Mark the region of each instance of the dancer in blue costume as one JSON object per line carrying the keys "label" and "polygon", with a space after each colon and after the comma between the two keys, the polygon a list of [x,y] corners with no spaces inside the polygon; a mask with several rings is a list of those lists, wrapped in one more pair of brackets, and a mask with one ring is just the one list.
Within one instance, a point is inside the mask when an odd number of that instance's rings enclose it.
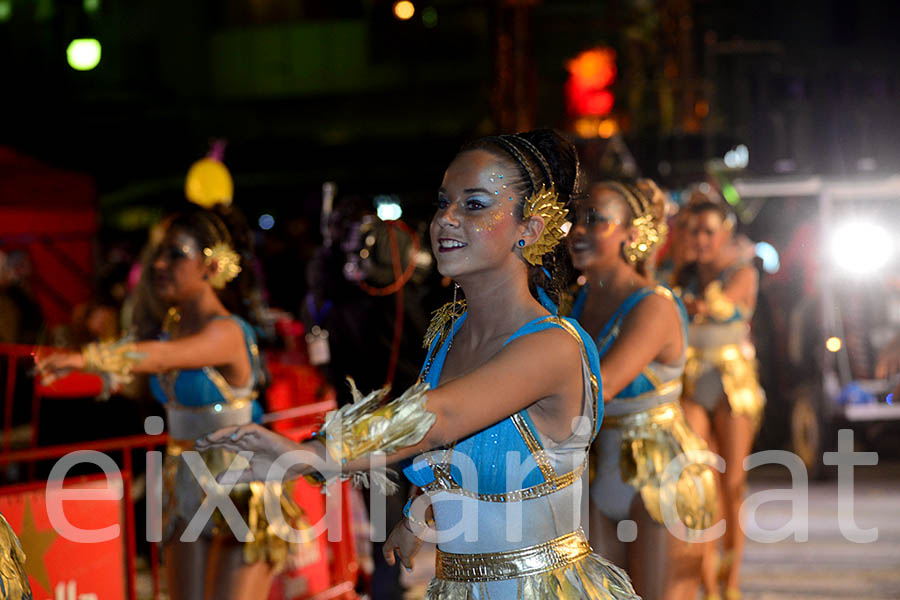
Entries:
{"label": "dancer in blue costume", "polygon": [[[437,572],[426,597],[437,600],[540,598],[635,598],[630,582],[623,572],[593,553],[580,527],[581,481],[588,448],[601,420],[597,355],[591,339],[574,321],[550,315],[529,289],[529,275],[554,270],[565,225],[566,204],[576,183],[577,157],[573,146],[552,131],[542,130],[522,134],[485,138],[465,147],[447,169],[438,198],[438,209],[431,224],[431,239],[440,273],[457,281],[467,297],[440,310],[430,329],[429,350],[420,383],[385,405],[378,391],[327,418],[319,437],[324,443],[303,443],[299,448],[344,465],[343,472],[367,469],[371,451],[385,451],[388,462],[417,457],[404,473],[427,493],[432,504],[438,540]],[[264,476],[277,458],[299,446],[258,426],[223,429],[197,444],[254,452],[247,478]],[[312,468],[300,465],[292,472],[308,475]],[[422,519],[415,502],[410,513],[418,522]]]}
{"label": "dancer in blue costume", "polygon": [[[250,423],[262,414],[255,397],[264,377],[253,328],[238,313],[250,318],[256,313],[248,307],[257,293],[251,286],[249,231],[233,208],[218,207],[208,210],[199,209],[171,217],[165,224],[161,241],[151,249],[151,258],[145,270],[149,291],[169,309],[160,341],[122,341],[88,345],[79,353],[53,354],[38,363],[47,385],[70,369],[82,369],[127,379],[132,373],[152,373],[151,388],[156,398],[165,405],[170,439],[163,465],[162,543],[170,596],[175,599],[266,598],[273,574],[284,563],[292,549],[283,530],[287,522],[296,523],[302,514],[278,483],[251,483],[236,487],[230,494],[253,535],[253,541],[239,542],[217,514],[203,528],[197,541],[180,541],[183,532],[205,498],[205,492],[182,458],[182,453],[193,448],[195,438],[224,426]],[[219,449],[202,453],[202,459],[213,476],[225,470],[232,460],[231,453]],[[279,498],[287,521],[269,523],[263,510],[263,498],[269,495]]]}
{"label": "dancer in blue costume", "polygon": [[[637,591],[646,599],[694,599],[699,588],[702,548],[688,543],[682,523],[690,530],[702,530],[712,525],[716,499],[714,474],[708,466],[689,463],[680,477],[672,477],[664,470],[686,451],[706,450],[706,444],[686,424],[679,401],[687,340],[687,316],[681,303],[667,288],[656,284],[648,274],[647,263],[665,236],[665,196],[650,179],[634,182],[605,181],[591,185],[586,196],[576,203],[574,225],[567,239],[573,264],[587,279],[569,311],[597,340],[604,383],[605,419],[594,448],[594,476],[591,487],[591,544],[630,573]],[[627,530],[618,535],[617,524],[628,519],[637,523],[636,540]],[[675,509],[668,520],[678,527],[679,538],[670,534],[662,512]]]}
{"label": "dancer in blue costume", "polygon": [[693,200],[686,208],[687,235],[695,261],[684,268],[677,278],[690,318],[688,359],[685,368],[685,394],[683,404],[689,423],[726,462],[726,472],[719,477],[721,506],[726,526],[723,542],[725,553],[717,566],[712,553],[704,559],[704,584],[709,598],[719,599],[717,577],[724,579],[726,600],[739,600],[740,565],[745,541],[739,520],[746,476],[742,461],[750,454],[765,404],[765,395],[758,381],[754,347],[750,338],[750,320],[756,303],[758,276],[752,265],[741,260],[733,242],[734,216],[723,202],[706,199]]}
{"label": "dancer in blue costume", "polygon": [[21,544],[4,516],[0,513],[0,600],[32,600],[32,594],[25,568],[26,557],[22,549]]}

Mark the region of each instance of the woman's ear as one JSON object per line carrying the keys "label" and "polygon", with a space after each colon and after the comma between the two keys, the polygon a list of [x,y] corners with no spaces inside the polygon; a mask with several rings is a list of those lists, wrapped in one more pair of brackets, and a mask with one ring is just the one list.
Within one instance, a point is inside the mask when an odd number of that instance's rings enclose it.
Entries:
{"label": "woman's ear", "polygon": [[533,215],[524,222],[521,232],[520,237],[525,242],[524,247],[530,246],[537,242],[543,232],[545,225],[543,218],[537,215]]}

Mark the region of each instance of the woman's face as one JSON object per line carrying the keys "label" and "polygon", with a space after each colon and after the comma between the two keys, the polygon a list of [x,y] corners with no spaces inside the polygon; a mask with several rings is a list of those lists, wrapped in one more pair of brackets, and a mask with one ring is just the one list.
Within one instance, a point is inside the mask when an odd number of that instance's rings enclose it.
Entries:
{"label": "woman's face", "polygon": [[700,213],[688,215],[686,227],[688,252],[701,264],[708,264],[714,262],[728,240],[731,231],[726,225],[719,213],[714,210],[707,210]]}
{"label": "woman's face", "polygon": [[206,264],[198,241],[190,234],[180,229],[168,230],[157,249],[152,263],[153,271],[153,286],[160,299],[173,304],[192,297],[201,292],[204,286],[209,286],[207,279],[209,269]]}
{"label": "woman's face", "polygon": [[573,226],[567,237],[567,242],[574,268],[582,271],[610,266],[622,260],[621,247],[630,239],[630,210],[618,192],[602,186],[594,186],[586,198],[577,203],[574,209],[574,219]]}
{"label": "woman's face", "polygon": [[526,226],[515,216],[519,199],[513,191],[513,181],[517,176],[515,168],[486,150],[471,150],[458,155],[446,170],[438,196],[437,209],[430,226],[431,241],[439,272],[444,276],[454,278],[493,269],[520,260],[514,250]]}

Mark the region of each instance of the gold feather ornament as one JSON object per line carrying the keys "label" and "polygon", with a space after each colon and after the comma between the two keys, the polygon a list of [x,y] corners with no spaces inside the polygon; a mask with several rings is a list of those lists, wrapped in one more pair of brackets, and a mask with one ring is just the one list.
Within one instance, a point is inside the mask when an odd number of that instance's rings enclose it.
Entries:
{"label": "gold feather ornament", "polygon": [[0,513],[0,600],[28,600],[33,598],[25,569],[26,556],[18,539],[4,517]]}
{"label": "gold feather ornament", "polygon": [[567,233],[566,218],[568,211],[565,207],[564,203],[559,201],[559,197],[553,184],[549,189],[543,184],[540,189],[526,200],[524,208],[524,218],[527,219],[533,216],[540,216],[544,222],[544,228],[536,242],[522,249],[523,258],[532,265],[543,265],[543,255],[552,250]]}
{"label": "gold feather ornament", "polygon": [[223,289],[227,283],[231,281],[241,272],[240,259],[239,255],[227,244],[221,242],[210,247],[204,248],[203,253],[205,258],[204,261],[207,266],[214,266],[215,272],[211,275],[209,280],[214,289]]}
{"label": "gold feather ornament", "polygon": [[668,226],[664,223],[655,224],[653,216],[648,213],[633,219],[632,225],[636,230],[636,238],[627,245],[625,249],[625,254],[629,261],[633,263],[643,260],[653,251],[653,249],[663,241],[668,231]]}

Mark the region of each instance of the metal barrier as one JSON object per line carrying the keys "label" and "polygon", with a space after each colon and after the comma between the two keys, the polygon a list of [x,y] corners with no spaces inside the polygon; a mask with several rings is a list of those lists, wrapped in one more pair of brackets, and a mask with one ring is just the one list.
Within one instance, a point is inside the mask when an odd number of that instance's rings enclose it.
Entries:
{"label": "metal barrier", "polygon": [[[29,465],[29,479],[33,480],[37,461],[57,460],[69,453],[88,450],[109,453],[121,453],[122,476],[125,510],[126,593],[129,600],[136,600],[136,557],[137,553],[136,516],[134,512],[133,467],[132,451],[139,450],[149,451],[166,445],[168,434],[127,436],[73,444],[65,444],[41,447],[37,446],[41,396],[83,397],[98,395],[104,386],[99,376],[87,374],[73,374],[56,382],[52,388],[43,387],[34,377],[31,387],[31,427],[29,448],[11,450],[13,407],[15,399],[17,369],[26,358],[33,368],[33,359],[39,349],[42,353],[51,349],[0,343],[0,360],[6,357],[6,375],[3,414],[3,440],[0,449],[0,468],[16,463]],[[354,537],[351,530],[352,515],[349,500],[349,483],[343,485],[340,519],[341,534],[337,542],[328,541],[330,588],[308,598],[315,600],[338,598],[350,600],[357,598],[355,591],[358,572]],[[279,432],[298,441],[308,438],[314,430],[314,426],[291,427],[277,426],[282,423],[313,422],[337,406],[333,393],[323,401],[288,408],[264,415],[264,422],[274,425]],[[160,599],[160,562],[158,545],[152,542],[149,547],[154,599]],[[0,496],[38,487],[37,482],[0,487]]]}

